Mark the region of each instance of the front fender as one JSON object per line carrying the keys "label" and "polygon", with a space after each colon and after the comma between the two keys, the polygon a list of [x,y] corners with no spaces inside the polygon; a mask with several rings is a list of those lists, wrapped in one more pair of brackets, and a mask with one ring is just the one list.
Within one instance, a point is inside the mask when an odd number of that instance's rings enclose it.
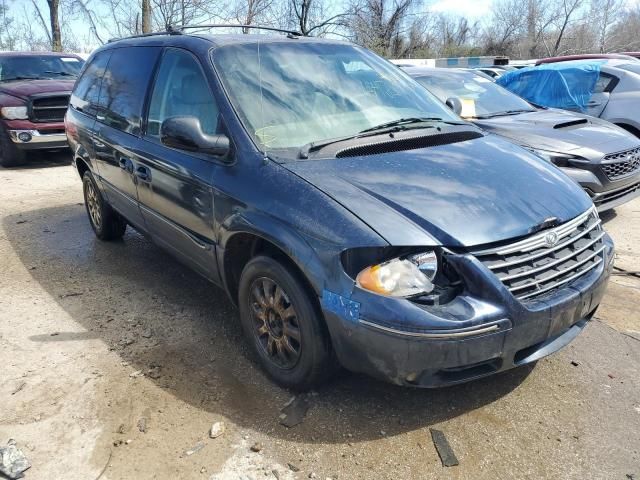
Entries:
{"label": "front fender", "polygon": [[[219,242],[217,252],[217,260],[221,273],[226,272],[225,259],[225,252],[228,244],[235,235],[242,234],[252,234],[272,244],[285,253],[305,275],[315,292],[319,295],[324,287],[324,280],[327,276],[326,269],[315,248],[293,227],[277,218],[256,210],[234,214],[227,218],[221,226]],[[226,275],[222,274],[225,289],[229,292]],[[327,254],[336,248],[325,244]]]}

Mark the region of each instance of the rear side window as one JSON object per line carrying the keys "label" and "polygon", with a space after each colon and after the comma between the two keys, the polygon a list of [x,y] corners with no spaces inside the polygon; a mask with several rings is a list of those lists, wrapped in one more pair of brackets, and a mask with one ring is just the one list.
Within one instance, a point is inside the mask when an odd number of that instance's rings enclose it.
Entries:
{"label": "rear side window", "polygon": [[70,100],[71,106],[77,110],[92,116],[96,116],[101,84],[109,59],[111,55],[111,51],[104,51],[96,54],[84,70],[81,75],[76,84]]}
{"label": "rear side window", "polygon": [[618,79],[612,75],[602,72],[601,71],[595,86],[593,93],[611,92],[617,83]]}
{"label": "rear side window", "polygon": [[212,95],[206,78],[196,58],[187,51],[173,48],[166,50],[157,73],[154,87],[149,106],[147,134],[152,137],[159,137],[160,126],[165,119],[176,116],[193,116],[199,119],[203,131],[208,134],[218,133],[218,107]]}
{"label": "rear side window", "polygon": [[114,50],[109,61],[103,80],[99,100],[100,109],[98,120],[107,125],[130,134],[136,135],[140,133],[142,114],[146,93],[152,73],[160,51],[160,47],[129,47]]}

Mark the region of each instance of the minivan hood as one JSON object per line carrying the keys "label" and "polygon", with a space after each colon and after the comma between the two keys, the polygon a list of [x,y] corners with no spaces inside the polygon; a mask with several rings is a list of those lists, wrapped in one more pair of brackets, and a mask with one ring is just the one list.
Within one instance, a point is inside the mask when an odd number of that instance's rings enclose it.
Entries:
{"label": "minivan hood", "polygon": [[[549,109],[526,113],[497,117],[489,119],[475,120],[474,124],[487,131],[506,137],[519,144],[550,151],[578,155],[590,160],[598,160],[607,154],[638,147],[640,143],[637,138],[624,130],[610,123],[584,115],[572,112]],[[573,125],[576,122],[584,122]]]}
{"label": "minivan hood", "polygon": [[392,245],[402,246],[439,244],[452,247],[470,247],[514,238],[529,234],[550,217],[557,217],[559,222],[570,220],[588,209],[593,203],[576,183],[554,166],[505,140],[495,136],[488,136],[478,139],[441,146],[359,157],[285,162],[286,167],[324,192],[351,211]]}
{"label": "minivan hood", "polygon": [[31,95],[43,93],[56,93],[60,92],[71,93],[75,82],[75,77],[69,79],[33,80],[22,80],[16,81],[0,82],[0,92],[8,94],[25,100]]}

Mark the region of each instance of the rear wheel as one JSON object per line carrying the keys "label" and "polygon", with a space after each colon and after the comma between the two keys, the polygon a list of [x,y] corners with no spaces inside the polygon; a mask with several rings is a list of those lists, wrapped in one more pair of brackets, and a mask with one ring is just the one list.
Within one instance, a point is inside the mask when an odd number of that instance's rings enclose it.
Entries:
{"label": "rear wheel", "polygon": [[5,128],[0,127],[0,164],[4,167],[11,167],[23,165],[26,159],[26,155],[24,151],[19,149],[10,138],[8,133]]}
{"label": "rear wheel", "polygon": [[116,212],[111,207],[104,199],[90,171],[87,170],[83,176],[83,186],[85,205],[92,228],[99,239],[107,241],[112,240],[119,239],[124,235],[127,225],[125,220]]}
{"label": "rear wheel", "polygon": [[313,388],[327,379],[333,369],[334,363],[331,356],[329,336],[318,308],[296,272],[271,257],[260,256],[251,260],[244,269],[240,280],[239,295],[240,316],[244,332],[264,369],[275,382],[285,387],[302,390]]}

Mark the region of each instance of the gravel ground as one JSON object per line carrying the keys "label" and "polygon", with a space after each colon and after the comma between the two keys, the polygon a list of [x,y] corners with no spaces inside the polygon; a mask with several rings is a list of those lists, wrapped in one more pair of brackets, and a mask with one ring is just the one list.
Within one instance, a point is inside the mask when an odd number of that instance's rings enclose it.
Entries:
{"label": "gravel ground", "polygon": [[[379,479],[640,479],[640,279],[620,271],[613,277],[603,305],[584,333],[566,349],[539,362],[535,368],[522,368],[470,384],[439,390],[418,390],[396,387],[344,372],[329,385],[308,396],[310,408],[303,423],[287,430],[278,417],[292,394],[271,384],[254,364],[242,340],[237,313],[222,291],[202,280],[131,229],[120,243],[97,242],[86,219],[79,178],[63,157],[43,157],[26,168],[0,171],[0,446],[13,437],[32,463],[26,479],[256,479],[260,478]],[[602,217],[619,248],[618,268],[640,271],[640,198]],[[431,441],[430,426],[444,432],[458,458],[459,466],[444,468]],[[208,437],[212,422],[224,422],[225,432],[215,440]]]}

